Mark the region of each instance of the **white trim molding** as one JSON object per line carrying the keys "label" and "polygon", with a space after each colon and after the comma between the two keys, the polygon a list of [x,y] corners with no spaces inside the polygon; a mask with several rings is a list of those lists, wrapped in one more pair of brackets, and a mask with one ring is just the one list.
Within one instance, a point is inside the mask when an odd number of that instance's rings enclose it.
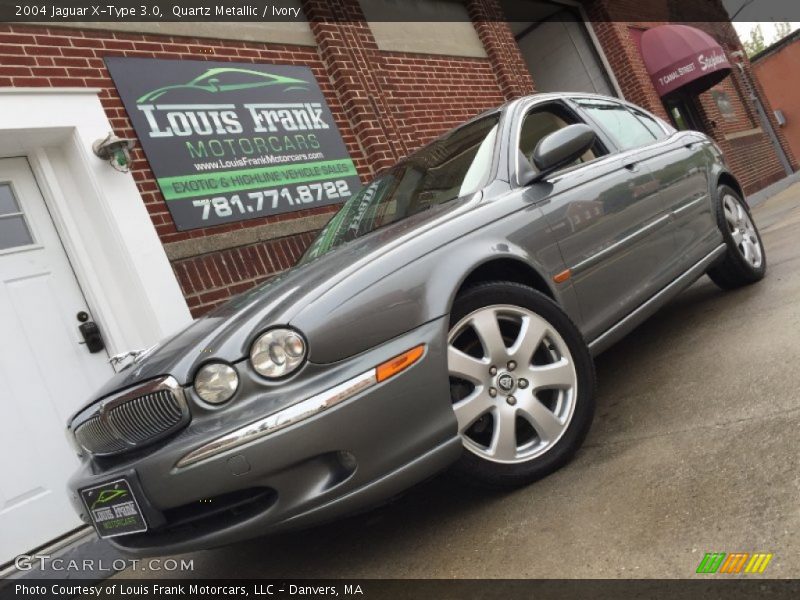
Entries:
{"label": "white trim molding", "polygon": [[93,317],[101,327],[110,354],[147,347],[192,322],[189,310],[160,241],[132,176],[115,170],[92,154],[91,147],[95,140],[106,136],[112,128],[98,97],[99,90],[84,88],[0,88],[0,156],[27,156]]}

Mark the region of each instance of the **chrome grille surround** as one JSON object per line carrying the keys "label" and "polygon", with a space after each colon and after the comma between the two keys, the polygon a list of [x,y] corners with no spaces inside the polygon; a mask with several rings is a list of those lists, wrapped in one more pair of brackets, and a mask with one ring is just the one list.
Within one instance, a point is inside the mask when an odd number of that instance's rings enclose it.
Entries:
{"label": "chrome grille surround", "polygon": [[173,377],[167,376],[149,381],[99,401],[76,415],[71,424],[71,430],[79,446],[88,453],[98,456],[106,456],[118,454],[153,443],[184,427],[191,418],[184,391]]}

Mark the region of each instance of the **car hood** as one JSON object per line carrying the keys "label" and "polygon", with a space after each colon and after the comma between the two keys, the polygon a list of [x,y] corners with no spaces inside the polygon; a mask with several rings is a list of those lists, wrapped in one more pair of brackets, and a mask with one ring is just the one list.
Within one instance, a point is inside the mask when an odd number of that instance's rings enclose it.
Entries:
{"label": "car hood", "polygon": [[289,324],[294,316],[309,302],[355,274],[369,268],[375,272],[375,281],[385,274],[380,265],[382,256],[402,246],[409,263],[416,259],[421,250],[415,254],[413,240],[420,235],[445,224],[452,225],[453,220],[479,203],[480,193],[438,206],[377,230],[341,246],[309,262],[291,268],[260,285],[233,298],[175,335],[161,342],[140,360],[118,373],[95,395],[92,402],[142,381],[165,375],[173,375],[182,385],[190,382],[199,366],[214,358],[234,363],[245,357],[254,338],[269,327]]}

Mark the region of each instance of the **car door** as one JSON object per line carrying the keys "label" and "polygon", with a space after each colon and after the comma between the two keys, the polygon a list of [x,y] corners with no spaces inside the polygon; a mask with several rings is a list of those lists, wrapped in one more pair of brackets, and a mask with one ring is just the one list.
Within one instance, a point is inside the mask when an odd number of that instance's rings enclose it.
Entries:
{"label": "car door", "polygon": [[538,202],[557,240],[565,265],[565,285],[572,285],[580,308],[583,334],[591,341],[609,328],[669,282],[674,275],[675,242],[666,206],[657,192],[657,185],[641,147],[655,139],[641,123],[635,139],[623,140],[627,146],[612,137],[609,132],[571,103],[561,102],[534,106],[521,118],[518,154],[526,156],[533,139],[525,140],[526,121],[536,116],[538,111],[557,109],[565,122],[586,122],[598,132],[598,143],[591,156],[529,187],[528,192],[532,200]]}
{"label": "car door", "polygon": [[711,141],[704,135],[695,131],[678,131],[657,118],[629,105],[628,108],[656,137],[657,141],[642,149],[647,156],[647,163],[658,184],[658,190],[674,222],[673,227],[676,244],[675,266],[682,272],[701,259],[716,245],[718,238],[713,205],[709,197],[709,163],[711,156]]}
{"label": "car door", "polygon": [[663,142],[666,151],[654,160],[654,173],[662,196],[673,219],[678,263],[681,271],[686,270],[699,261],[718,244],[718,231],[713,206],[713,199],[709,197],[710,190],[709,171],[712,158],[711,142],[705,135],[692,131],[677,131]]}

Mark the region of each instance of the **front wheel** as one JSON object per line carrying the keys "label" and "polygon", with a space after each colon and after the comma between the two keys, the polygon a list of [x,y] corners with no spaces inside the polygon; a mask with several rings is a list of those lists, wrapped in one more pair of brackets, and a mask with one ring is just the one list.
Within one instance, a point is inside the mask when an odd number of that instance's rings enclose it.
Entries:
{"label": "front wheel", "polygon": [[452,403],[465,451],[455,467],[456,474],[468,481],[495,487],[506,487],[527,484],[552,472],[567,462],[583,441],[590,427],[594,410],[595,377],[592,359],[582,336],[566,314],[548,297],[526,286],[509,282],[491,282],[472,287],[457,298],[452,311],[448,341],[448,364]]}
{"label": "front wheel", "polygon": [[718,188],[717,219],[727,250],[722,260],[708,271],[709,277],[722,289],[732,289],[755,283],[764,277],[766,270],[766,256],[760,235],[744,200],[730,187],[723,185]]}

